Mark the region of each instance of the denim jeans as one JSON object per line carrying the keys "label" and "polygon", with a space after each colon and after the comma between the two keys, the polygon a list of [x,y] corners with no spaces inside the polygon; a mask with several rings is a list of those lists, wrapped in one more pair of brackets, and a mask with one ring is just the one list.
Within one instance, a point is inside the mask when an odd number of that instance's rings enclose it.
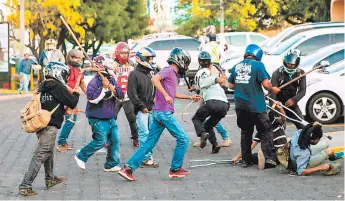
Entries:
{"label": "denim jeans", "polygon": [[53,126],[47,126],[47,127],[37,132],[38,143],[30,164],[21,184],[20,183],[19,189],[27,189],[32,187],[33,182],[37,176],[42,165],[44,165],[45,173],[45,181],[53,180],[54,177],[53,172],[54,151],[56,135],[57,133],[57,128]]}
{"label": "denim jeans", "polygon": [[[138,129],[139,147],[143,145],[147,139],[147,138],[149,134],[149,125],[151,125],[153,121],[153,118],[151,113],[146,113],[138,112],[137,116],[136,117],[136,122]],[[144,160],[145,161],[149,159],[151,157],[153,150],[151,150],[145,155]]]}
{"label": "denim jeans", "polygon": [[65,114],[65,121],[64,125],[61,130],[59,135],[57,144],[60,145],[62,145],[67,144],[67,140],[69,136],[69,135],[73,128],[75,124],[74,122],[77,120],[77,114]]}
{"label": "denim jeans", "polygon": [[119,164],[120,163],[119,142],[118,127],[114,119],[114,118],[107,120],[103,120],[99,119],[89,118],[89,123],[92,129],[93,136],[93,140],[87,145],[81,149],[77,156],[81,160],[85,162],[96,152],[105,146],[105,145],[108,140],[108,135],[109,133],[110,143],[107,147],[107,152],[106,162],[104,166],[107,170]]}
{"label": "denim jeans", "polygon": [[223,140],[225,140],[229,139],[229,136],[226,129],[225,129],[221,123],[220,121],[215,127],[217,131],[221,136]]}
{"label": "denim jeans", "polygon": [[18,90],[20,93],[23,89],[27,94],[29,91],[28,87],[30,79],[30,74],[22,73],[19,74],[23,76],[23,82],[20,83],[20,88]]}
{"label": "denim jeans", "polygon": [[153,117],[153,121],[150,125],[148,138],[144,144],[140,146],[137,150],[128,161],[125,166],[128,166],[135,170],[140,166],[144,159],[145,155],[153,149],[157,143],[164,129],[167,128],[170,133],[176,140],[176,144],[171,163],[171,170],[178,170],[182,166],[184,158],[186,152],[188,147],[188,143],[189,139],[187,134],[182,128],[174,116],[172,112],[154,111],[152,115]]}

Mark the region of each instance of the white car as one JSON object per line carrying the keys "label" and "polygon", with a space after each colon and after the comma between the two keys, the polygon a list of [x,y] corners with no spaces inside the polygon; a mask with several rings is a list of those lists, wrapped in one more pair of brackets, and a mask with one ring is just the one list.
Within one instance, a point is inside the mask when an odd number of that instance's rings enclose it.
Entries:
{"label": "white car", "polygon": [[[282,59],[284,54],[291,49],[299,49],[301,52],[301,58],[303,61],[303,57],[308,55],[322,48],[333,44],[340,43],[344,42],[344,28],[330,28],[328,29],[324,29],[308,31],[300,33],[293,37],[282,43],[278,46],[270,51],[265,53],[262,58],[262,61],[264,64],[268,73],[271,74],[278,68],[282,65]],[[225,63],[221,66],[227,71],[238,63],[243,60],[243,56],[237,58],[229,60]]]}
{"label": "white car", "polygon": [[228,33],[223,33],[217,34],[218,37],[221,44],[228,44],[228,50],[226,51],[226,55],[230,56],[242,54],[244,53],[246,47],[250,44],[260,44],[267,40],[268,38],[270,38],[265,35],[259,33],[251,32],[226,32]]}
{"label": "white car", "polygon": [[344,114],[344,100],[345,89],[343,84],[344,82],[345,64],[344,60],[343,60],[328,67],[326,71],[321,70],[311,73],[307,75],[307,87],[306,94],[298,103],[303,115],[310,117],[310,118],[323,124],[334,123],[340,116]]}
{"label": "white car", "polygon": [[136,45],[132,47],[131,52],[131,59],[135,62],[134,58],[136,51],[143,47],[149,47],[154,50],[156,54],[155,61],[161,69],[167,66],[167,60],[169,56],[172,49],[176,47],[180,47],[190,53],[191,59],[191,63],[189,67],[189,70],[186,76],[194,79],[195,74],[199,67],[198,62],[199,47],[201,42],[191,37],[184,36],[180,35],[173,35],[168,37],[163,37],[151,39],[146,39],[138,41]]}

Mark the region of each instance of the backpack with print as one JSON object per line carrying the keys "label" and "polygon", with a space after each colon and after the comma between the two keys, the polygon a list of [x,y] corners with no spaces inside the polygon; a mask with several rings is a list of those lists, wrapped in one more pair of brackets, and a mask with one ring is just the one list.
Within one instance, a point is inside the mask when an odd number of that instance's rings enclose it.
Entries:
{"label": "backpack with print", "polygon": [[41,102],[40,97],[41,93],[36,92],[32,97],[28,104],[21,110],[21,116],[20,114],[22,127],[27,133],[33,133],[38,131],[48,126],[48,124],[51,120],[51,116],[60,105],[59,103],[52,111],[48,111],[41,108]]}

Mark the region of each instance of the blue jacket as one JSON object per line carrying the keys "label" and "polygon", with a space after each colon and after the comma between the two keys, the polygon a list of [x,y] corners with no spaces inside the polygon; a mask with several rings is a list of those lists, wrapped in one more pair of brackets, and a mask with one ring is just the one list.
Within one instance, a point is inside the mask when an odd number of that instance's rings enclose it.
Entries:
{"label": "blue jacket", "polygon": [[27,60],[23,59],[20,61],[19,68],[19,72],[21,73],[30,74],[31,72],[31,70],[33,63],[30,59]]}
{"label": "blue jacket", "polygon": [[[87,103],[86,110],[86,116],[89,118],[106,119],[110,119],[115,117],[115,108],[116,98],[114,97],[109,97],[111,96],[111,92],[107,90],[105,90],[102,86],[102,81],[100,76],[96,75],[90,82],[87,87],[87,91],[86,93],[88,101]],[[116,90],[116,92],[115,96],[120,99],[124,98],[123,97],[122,89],[118,87],[116,82],[114,78],[108,78],[110,83],[115,86]]]}

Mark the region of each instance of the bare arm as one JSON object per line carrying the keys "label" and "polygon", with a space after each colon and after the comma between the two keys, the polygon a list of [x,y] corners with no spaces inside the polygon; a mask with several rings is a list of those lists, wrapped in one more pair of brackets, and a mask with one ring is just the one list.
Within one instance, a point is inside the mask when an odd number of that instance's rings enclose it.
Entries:
{"label": "bare arm", "polygon": [[[234,162],[242,158],[242,154],[240,151],[240,154],[239,152],[233,160]],[[253,150],[256,146],[258,143],[259,142],[253,141],[251,145],[251,150]]]}
{"label": "bare arm", "polygon": [[330,168],[330,164],[324,164],[316,167],[310,168],[303,169],[305,170],[299,175],[302,176],[303,176],[311,174],[318,171],[322,171],[324,170],[326,171]]}
{"label": "bare arm", "polygon": [[190,99],[193,97],[190,96],[178,93],[176,93],[176,98],[179,99]]}
{"label": "bare arm", "polygon": [[235,84],[229,83],[229,88],[233,90],[235,88]]}

